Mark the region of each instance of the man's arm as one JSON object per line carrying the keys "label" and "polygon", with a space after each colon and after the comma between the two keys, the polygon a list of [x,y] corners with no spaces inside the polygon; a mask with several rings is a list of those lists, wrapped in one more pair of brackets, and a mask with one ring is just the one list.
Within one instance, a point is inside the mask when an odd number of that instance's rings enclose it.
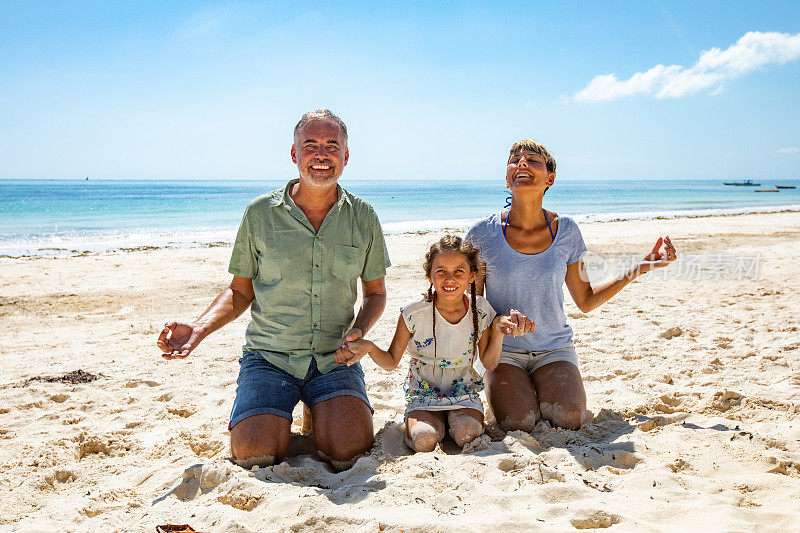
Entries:
{"label": "man's arm", "polygon": [[157,341],[157,346],[163,351],[162,355],[165,359],[184,358],[207,336],[235,319],[248,309],[255,296],[251,278],[234,276],[231,284],[221,292],[211,305],[192,323],[170,322],[166,324]]}
{"label": "man's arm", "polygon": [[384,276],[370,281],[362,281],[362,302],[352,328],[346,334],[342,345],[334,354],[335,361],[341,364],[348,363],[352,364],[364,356],[367,352],[355,354],[345,347],[343,343],[355,341],[363,337],[374,325],[384,311],[387,297]]}

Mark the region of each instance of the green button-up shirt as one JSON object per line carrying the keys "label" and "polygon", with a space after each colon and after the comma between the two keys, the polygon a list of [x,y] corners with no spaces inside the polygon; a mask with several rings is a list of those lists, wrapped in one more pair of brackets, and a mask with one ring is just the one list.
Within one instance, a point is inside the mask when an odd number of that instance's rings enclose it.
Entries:
{"label": "green button-up shirt", "polygon": [[229,266],[230,274],[252,279],[255,296],[251,306],[251,321],[247,329],[245,351],[258,352],[273,364],[301,379],[305,377],[313,356],[320,372],[325,373],[337,366],[332,356],[354,322],[354,306],[357,296],[357,278],[368,281],[384,277],[390,263],[380,223],[371,205],[337,185],[338,201],[329,211],[317,232],[290,196],[288,191],[297,180],[292,180],[284,187],[252,200],[246,210],[235,241]]}

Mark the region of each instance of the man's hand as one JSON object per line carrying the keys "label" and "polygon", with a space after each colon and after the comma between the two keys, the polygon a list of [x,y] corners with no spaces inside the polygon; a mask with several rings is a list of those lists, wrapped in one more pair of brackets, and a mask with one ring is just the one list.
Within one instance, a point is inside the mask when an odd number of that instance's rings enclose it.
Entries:
{"label": "man's hand", "polygon": [[336,363],[342,364],[346,364],[349,366],[360,359],[365,354],[362,354],[355,359],[356,354],[349,350],[346,345],[349,342],[353,342],[362,338],[362,330],[358,328],[353,328],[346,333],[341,346],[336,351],[334,354],[334,359]]}
{"label": "man's hand", "polygon": [[344,347],[354,355],[346,361],[347,366],[350,366],[365,356],[370,354],[368,352],[376,346],[370,341],[362,339],[357,340],[344,343]]}
{"label": "man's hand", "polygon": [[205,336],[204,331],[198,326],[191,324],[176,322],[168,322],[165,326],[158,338],[157,345],[162,351],[162,356],[166,359],[185,358],[202,340]]}
{"label": "man's hand", "polygon": [[534,331],[535,325],[532,320],[525,315],[515,309],[511,309],[509,315],[498,315],[494,320],[492,325],[495,331],[514,336],[520,336]]}

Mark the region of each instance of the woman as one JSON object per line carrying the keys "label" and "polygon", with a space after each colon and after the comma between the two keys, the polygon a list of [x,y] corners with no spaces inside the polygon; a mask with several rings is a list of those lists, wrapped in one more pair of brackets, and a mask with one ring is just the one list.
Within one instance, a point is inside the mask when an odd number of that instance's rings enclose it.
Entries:
{"label": "woman", "polygon": [[582,259],[587,251],[577,224],[570,218],[544,209],[542,203],[546,191],[555,181],[556,162],[544,147],[532,140],[524,140],[512,145],[506,171],[506,185],[511,191],[511,208],[478,221],[470,228],[467,238],[481,250],[481,259],[486,265],[485,274],[477,280],[477,293],[482,294],[485,286],[486,297],[498,313],[507,314],[512,304],[535,323],[535,331],[529,335],[505,338],[499,364],[495,370],[487,373],[487,397],[500,427],[506,430],[531,431],[539,419],[545,419],[555,426],[571,429],[579,429],[586,412],[586,397],[572,342],[572,329],[567,325],[563,307],[562,283],[566,283],[571,296],[581,311],[589,312],[607,301],[637,277],[653,269],[665,266],[676,259],[676,252],[668,236],[658,239],[652,251],[626,274],[593,287],[589,282]]}

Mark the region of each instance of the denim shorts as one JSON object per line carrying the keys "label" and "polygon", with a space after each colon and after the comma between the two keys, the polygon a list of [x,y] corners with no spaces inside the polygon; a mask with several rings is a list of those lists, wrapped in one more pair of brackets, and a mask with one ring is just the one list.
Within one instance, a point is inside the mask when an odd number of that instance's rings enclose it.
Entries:
{"label": "denim shorts", "polygon": [[542,351],[531,351],[519,352],[502,350],[499,362],[519,367],[531,374],[538,369],[550,363],[562,361],[571,363],[578,367],[578,359],[575,351],[572,345],[564,348]]}
{"label": "denim shorts", "polygon": [[320,373],[313,356],[305,378],[299,379],[266,360],[261,354],[245,351],[239,360],[240,366],[236,394],[230,418],[229,429],[245,418],[261,414],[273,414],[292,420],[293,409],[301,399],[310,408],[323,401],[339,396],[354,396],[360,399],[373,411],[367,397],[363,370],[358,362],[350,366],[340,365],[327,373]]}

